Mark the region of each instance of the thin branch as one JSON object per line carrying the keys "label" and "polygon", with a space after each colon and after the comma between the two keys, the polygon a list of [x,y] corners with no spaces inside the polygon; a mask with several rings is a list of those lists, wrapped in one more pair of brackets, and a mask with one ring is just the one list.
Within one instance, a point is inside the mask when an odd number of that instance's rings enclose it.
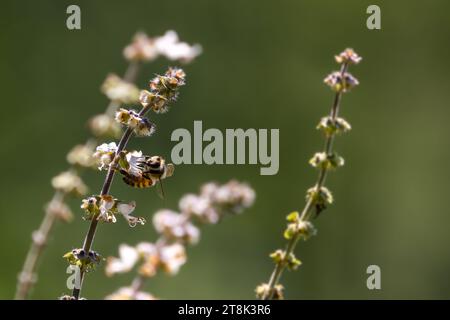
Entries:
{"label": "thin branch", "polygon": [[[39,240],[34,237],[24,263],[22,270],[19,275],[15,297],[16,300],[23,300],[27,298],[33,286],[37,280],[37,273],[38,263],[40,260],[43,253],[50,234],[58,217],[50,210],[50,206],[48,206],[44,217],[38,230],[32,233],[39,236]],[[124,75],[124,81],[132,83],[136,80],[140,67],[140,63],[136,61],[130,62]],[[55,192],[50,203],[56,206],[61,206],[65,200],[65,195],[58,191]],[[110,101],[106,109],[105,113],[110,116],[114,115],[114,112],[120,107],[120,103],[117,101]],[[98,141],[96,138],[91,138],[87,140],[86,145],[96,145]],[[73,166],[70,170],[77,171]]]}
{"label": "thin branch", "polygon": [[[275,293],[274,289],[278,284],[283,272],[287,265],[286,260],[293,253],[302,234],[296,233],[289,241],[286,247],[284,255],[284,260],[277,263],[274,270],[271,275],[266,293],[262,299],[265,300],[272,299]],[[342,90],[338,90],[335,95],[330,114],[331,119],[335,121],[338,116],[342,94]],[[304,208],[301,213],[299,221],[309,221],[313,212],[313,204],[314,200],[311,196],[306,203]],[[315,186],[316,192],[319,192],[324,185],[327,175],[327,170],[324,166],[320,170],[317,181]],[[333,145],[335,134],[329,134],[326,139],[324,149],[324,153],[327,155],[332,155],[333,151]],[[347,71],[348,63],[342,63],[340,71],[341,77],[344,78],[344,76]]]}
{"label": "thin branch", "polygon": [[[85,238],[83,246],[84,251],[88,254],[91,250],[92,246],[95,236],[98,224],[98,217],[101,212],[97,212],[93,217],[88,231]],[[103,185],[100,195],[108,195],[116,172],[115,167],[115,159],[110,165],[106,176]],[[121,138],[116,152],[116,156],[123,150],[124,150],[127,144],[131,137],[133,130],[130,126],[124,133]],[[84,276],[84,272],[80,270],[80,279],[79,288],[74,287],[72,295],[75,299],[79,298],[83,283]],[[144,116],[150,108],[150,105],[148,105],[143,107],[139,113],[139,116]]]}

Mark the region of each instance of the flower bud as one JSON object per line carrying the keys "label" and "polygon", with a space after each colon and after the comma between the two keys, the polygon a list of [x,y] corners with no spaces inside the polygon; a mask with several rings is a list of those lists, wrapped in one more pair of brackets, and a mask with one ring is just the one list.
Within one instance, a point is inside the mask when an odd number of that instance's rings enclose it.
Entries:
{"label": "flower bud", "polygon": [[336,62],[340,64],[345,63],[354,64],[358,64],[362,59],[353,49],[349,48],[346,49],[338,55],[335,56],[335,58]]}

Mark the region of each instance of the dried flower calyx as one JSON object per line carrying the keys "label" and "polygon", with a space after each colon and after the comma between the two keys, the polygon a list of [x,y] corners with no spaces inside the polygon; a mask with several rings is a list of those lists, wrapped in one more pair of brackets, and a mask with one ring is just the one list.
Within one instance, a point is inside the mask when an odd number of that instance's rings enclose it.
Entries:
{"label": "dried flower calyx", "polygon": [[345,119],[337,117],[338,118],[333,119],[332,117],[328,116],[322,118],[317,126],[317,129],[321,130],[328,136],[334,135],[335,134],[339,134],[347,132],[351,130],[351,126]]}
{"label": "dried flower calyx", "polygon": [[151,136],[155,132],[156,126],[145,117],[139,115],[136,111],[132,110],[128,110],[121,107],[116,113],[115,120],[119,123],[127,126],[133,129],[134,133],[138,136]]}
{"label": "dried flower calyx", "polygon": [[324,152],[318,152],[310,159],[309,163],[314,167],[326,170],[333,169],[335,169],[344,165],[345,160],[336,153],[328,154]]}
{"label": "dried flower calyx", "polygon": [[317,215],[327,207],[328,205],[333,203],[333,197],[331,193],[326,187],[323,186],[318,189],[319,188],[315,187],[308,189],[306,197],[307,201],[311,201],[313,206],[316,208],[316,215]]}
{"label": "dried flower calyx", "polygon": [[150,81],[149,85],[150,91],[145,90],[141,91],[140,98],[139,98],[141,103],[144,107],[149,106],[154,112],[159,113],[167,112],[170,103],[175,101],[178,96],[178,91],[179,87],[185,85],[185,79],[186,75],[182,69],[176,68],[169,68],[167,72],[163,75],[159,75]]}
{"label": "dried flower calyx", "polygon": [[335,71],[327,76],[324,80],[324,83],[331,87],[332,90],[339,92],[347,92],[354,87],[359,84],[359,81],[353,76],[350,73],[346,72],[342,73],[338,71]]}
{"label": "dried flower calyx", "polygon": [[132,216],[131,214],[134,210],[136,206],[135,202],[125,203],[108,195],[96,195],[82,200],[81,208],[85,211],[85,220],[91,220],[95,217],[100,221],[111,223],[116,223],[116,215],[119,214],[123,216],[128,222],[131,228],[139,224],[143,225],[146,222],[144,218],[140,217]]}
{"label": "dried flower calyx", "polygon": [[286,264],[287,268],[291,270],[295,270],[299,266],[301,265],[301,261],[297,259],[293,253],[289,254],[286,258],[286,254],[284,250],[279,249],[274,252],[270,254],[270,256],[276,264],[283,263],[281,264]]}
{"label": "dried flower calyx", "polygon": [[63,257],[67,260],[70,265],[74,265],[80,268],[81,272],[88,272],[94,270],[96,265],[97,265],[101,262],[102,258],[97,252],[91,250],[87,253],[84,249],[80,248],[81,249],[74,249],[65,254]]}
{"label": "dried flower calyx", "polygon": [[284,298],[283,292],[284,288],[281,284],[275,285],[273,289],[271,291],[269,286],[267,283],[263,283],[256,288],[255,292],[258,299],[265,299],[269,297],[275,300],[283,300]]}

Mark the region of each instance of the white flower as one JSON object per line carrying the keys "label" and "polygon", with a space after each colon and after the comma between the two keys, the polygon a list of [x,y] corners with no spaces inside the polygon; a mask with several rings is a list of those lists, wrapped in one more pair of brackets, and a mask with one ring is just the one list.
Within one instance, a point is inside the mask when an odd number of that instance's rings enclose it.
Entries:
{"label": "white flower", "polygon": [[106,169],[107,169],[109,165],[113,160],[118,147],[117,146],[115,142],[108,143],[110,144],[105,143],[101,145],[96,148],[96,151],[93,156],[96,158],[100,165],[98,166],[99,170]]}
{"label": "white flower", "polygon": [[155,245],[151,243],[147,242],[140,242],[136,247],[137,252],[142,256],[145,258],[148,258],[146,257],[157,255],[157,249]]}
{"label": "white flower", "polygon": [[119,247],[119,258],[113,257],[109,257],[106,264],[105,271],[107,276],[111,276],[117,273],[122,273],[129,272],[134,266],[138,260],[139,256],[138,252],[135,248],[125,244],[121,244]]}
{"label": "white flower", "polygon": [[159,252],[157,246],[151,243],[145,242],[140,242],[136,247],[136,249],[141,257],[142,257],[144,261],[142,265],[140,266],[139,270],[139,274],[145,277],[153,277],[157,272],[160,263]]}
{"label": "white flower", "polygon": [[120,102],[124,104],[128,104],[137,103],[138,101],[140,91],[134,84],[127,82],[123,80],[118,76],[114,74],[109,74],[102,85],[101,89],[104,94],[111,100]]}
{"label": "white flower", "polygon": [[130,226],[130,227],[134,227],[138,224],[144,225],[145,223],[145,219],[141,217],[132,216],[131,213],[135,210],[136,204],[133,200],[132,202],[128,203],[121,203],[117,204],[117,210],[128,222]]}
{"label": "white flower", "polygon": [[124,49],[124,55],[127,60],[148,61],[152,61],[158,57],[158,52],[154,44],[154,39],[150,38],[144,33],[137,33],[134,37],[133,42]]}
{"label": "white flower", "polygon": [[[100,114],[91,118],[89,122],[89,126],[93,134],[97,137],[112,137],[116,138],[120,136],[121,132],[120,125],[110,116],[106,114]],[[88,155],[91,157],[91,154]]]}
{"label": "white flower", "polygon": [[170,60],[179,60],[185,62],[190,62],[202,52],[201,46],[197,44],[192,46],[184,42],[180,42],[177,33],[173,30],[168,31],[162,36],[156,39],[155,46],[159,54],[163,55]]}
{"label": "white flower", "polygon": [[84,183],[79,176],[69,171],[66,171],[54,177],[51,181],[53,188],[67,194],[84,195],[87,191],[87,187]]}
{"label": "white flower", "polygon": [[162,266],[165,271],[171,275],[175,275],[179,270],[182,265],[186,263],[187,257],[186,259],[185,247],[180,244],[176,243],[176,244],[171,245],[161,248],[160,253],[160,258]]}
{"label": "white flower", "polygon": [[214,195],[214,202],[218,202],[216,203],[223,206],[229,207],[229,209],[236,213],[240,213],[244,208],[250,207],[253,203],[255,199],[255,193],[253,189],[247,185],[236,181],[231,181],[229,182],[219,187],[219,188]]}
{"label": "white flower", "polygon": [[96,151],[102,153],[115,153],[117,150],[117,146],[115,142],[110,142],[112,143],[104,143],[96,148]]}
{"label": "white flower", "polygon": [[161,210],[156,213],[153,218],[153,223],[157,232],[162,234],[167,237],[185,241],[192,244],[197,243],[199,239],[200,233],[197,227],[192,224],[186,217],[176,212],[167,209],[165,210]]}
{"label": "white flower", "polygon": [[149,293],[141,291],[137,291],[137,292],[130,287],[122,287],[115,292],[104,298],[107,300],[157,300],[154,296]]}
{"label": "white flower", "polygon": [[131,151],[133,152],[128,152],[126,155],[126,159],[129,165],[128,172],[128,173],[137,177],[139,177],[142,175],[142,171],[140,167],[140,165],[143,160],[143,156],[142,151]]}
{"label": "white flower", "polygon": [[188,194],[181,198],[179,203],[179,207],[182,212],[186,214],[192,215],[198,218],[203,222],[208,223],[217,223],[219,219],[219,215],[213,207],[209,198],[203,196],[199,196],[192,194]]}
{"label": "white flower", "polygon": [[67,155],[66,159],[71,165],[75,165],[83,167],[91,167],[95,164],[95,160],[92,155],[93,153],[93,148],[90,147],[86,145],[76,145]]}
{"label": "white flower", "polygon": [[213,182],[210,182],[203,185],[202,186],[200,190],[200,195],[207,198],[212,199],[219,188],[218,184],[217,184]]}
{"label": "white flower", "polygon": [[117,220],[115,216],[112,211],[112,209],[116,203],[115,199],[110,196],[106,195],[101,197],[100,203],[99,210],[100,208],[100,213],[97,219],[102,221],[116,223]]}

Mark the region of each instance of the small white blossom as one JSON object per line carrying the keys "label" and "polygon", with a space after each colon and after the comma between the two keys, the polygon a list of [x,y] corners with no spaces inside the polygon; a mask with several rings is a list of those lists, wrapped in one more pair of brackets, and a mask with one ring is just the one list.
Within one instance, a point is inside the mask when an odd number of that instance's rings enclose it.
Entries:
{"label": "small white blossom", "polygon": [[193,195],[195,194],[188,194],[180,199],[179,206],[180,210],[185,214],[191,215],[196,217],[200,219],[203,223],[209,223],[213,224],[218,222],[219,218],[219,214],[217,212],[212,206],[210,199],[208,197]]}
{"label": "small white blossom", "polygon": [[201,46],[197,44],[193,45],[189,45],[188,43],[180,41],[178,35],[175,31],[169,30],[162,36],[151,38],[143,33],[139,33],[134,37],[133,42],[124,49],[124,55],[127,60],[144,61],[152,61],[161,55],[172,61],[178,61],[187,63],[190,62],[200,54],[201,54],[202,50]]}
{"label": "small white blossom", "polygon": [[200,233],[197,227],[192,224],[186,217],[176,212],[169,210],[161,210],[154,214],[153,223],[157,232],[162,234],[167,237],[171,239],[177,239],[186,241],[192,244],[197,243],[199,239]]}
{"label": "small white blossom", "polygon": [[219,186],[218,184],[213,182],[210,182],[203,185],[202,186],[200,190],[200,196],[205,197],[211,200],[212,200],[215,194],[219,188]]}
{"label": "small white blossom", "polygon": [[94,136],[104,138],[102,137],[107,137],[118,138],[121,133],[121,128],[119,124],[110,116],[106,114],[100,114],[91,118],[89,122],[89,127]]}
{"label": "small white blossom", "polygon": [[231,181],[226,184],[219,187],[219,188],[214,195],[214,201],[221,205],[226,207],[236,213],[240,213],[244,208],[250,207],[253,203],[255,199],[255,193],[253,189],[247,185],[236,181]]}
{"label": "small white blossom", "polygon": [[54,177],[51,182],[53,187],[54,188],[66,194],[73,194],[77,196],[84,195],[87,191],[87,187],[78,175],[69,171],[66,171]]}
{"label": "small white blossom", "polygon": [[115,142],[110,142],[112,143],[104,143],[96,148],[97,153],[98,152],[105,153],[115,153],[117,150],[117,146]]}
{"label": "small white blossom", "polygon": [[122,273],[129,272],[135,265],[138,260],[139,256],[138,251],[133,247],[122,243],[119,247],[119,258],[113,257],[109,257],[106,264],[105,271],[107,276],[111,276],[118,273]]}
{"label": "small white blossom", "polygon": [[142,151],[131,151],[133,152],[128,152],[126,155],[126,159],[129,166],[127,169],[127,172],[132,175],[138,177],[142,176],[142,170],[140,167],[140,163],[142,162],[143,156]]}
{"label": "small white blossom", "polygon": [[117,101],[124,104],[128,104],[137,103],[139,100],[139,95],[140,91],[134,84],[127,82],[123,80],[118,76],[114,74],[109,74],[102,85],[101,90],[109,99],[113,101]]}
{"label": "small white blossom", "polygon": [[158,52],[166,57],[170,60],[179,60],[183,62],[190,62],[202,52],[201,46],[197,44],[193,45],[192,46],[184,42],[180,42],[178,35],[175,31],[169,30],[162,36],[156,39],[155,46]]}
{"label": "small white blossom", "polygon": [[130,227],[134,227],[138,224],[144,225],[145,223],[145,219],[141,217],[132,216],[131,214],[135,209],[136,205],[135,201],[128,203],[121,203],[117,204],[117,210],[128,222],[130,226]]}
{"label": "small white blossom", "polygon": [[122,287],[115,292],[104,298],[107,300],[157,300],[154,296],[149,293],[141,291],[136,291],[129,287]]}
{"label": "small white blossom", "polygon": [[144,262],[139,269],[139,274],[145,277],[153,277],[157,272],[160,262],[159,254],[159,250],[157,246],[151,243],[145,242],[140,242],[136,247],[136,249],[142,258]]}
{"label": "small white blossom", "polygon": [[87,168],[89,167],[93,167],[95,164],[95,160],[93,157],[93,150],[94,149],[89,146],[85,145],[76,145],[76,146],[72,148],[72,150],[68,153],[66,158],[69,164]]}
{"label": "small white blossom", "polygon": [[158,57],[158,52],[154,44],[155,40],[149,37],[144,33],[140,32],[135,35],[132,43],[125,48],[123,54],[127,60],[144,61],[152,61]]}
{"label": "small white blossom", "polygon": [[176,244],[165,246],[160,250],[160,258],[162,266],[165,272],[169,273],[171,275],[175,275],[179,270],[182,265],[186,263],[187,259],[184,246],[180,244],[176,243]]}
{"label": "small white blossom", "polygon": [[116,202],[114,198],[110,196],[102,196],[99,207],[100,213],[97,219],[106,222],[112,223],[116,223],[117,220],[114,214],[111,209],[113,208]]}
{"label": "small white blossom", "polygon": [[147,242],[140,242],[136,247],[136,249],[140,256],[144,257],[145,258],[151,256],[153,256],[157,254],[157,249],[155,245],[151,243]]}
{"label": "small white blossom", "polygon": [[114,160],[114,157],[117,150],[117,146],[115,142],[108,143],[110,144],[105,143],[101,145],[96,148],[96,151],[93,156],[98,161],[99,165],[98,169],[100,170],[107,169],[112,161]]}

